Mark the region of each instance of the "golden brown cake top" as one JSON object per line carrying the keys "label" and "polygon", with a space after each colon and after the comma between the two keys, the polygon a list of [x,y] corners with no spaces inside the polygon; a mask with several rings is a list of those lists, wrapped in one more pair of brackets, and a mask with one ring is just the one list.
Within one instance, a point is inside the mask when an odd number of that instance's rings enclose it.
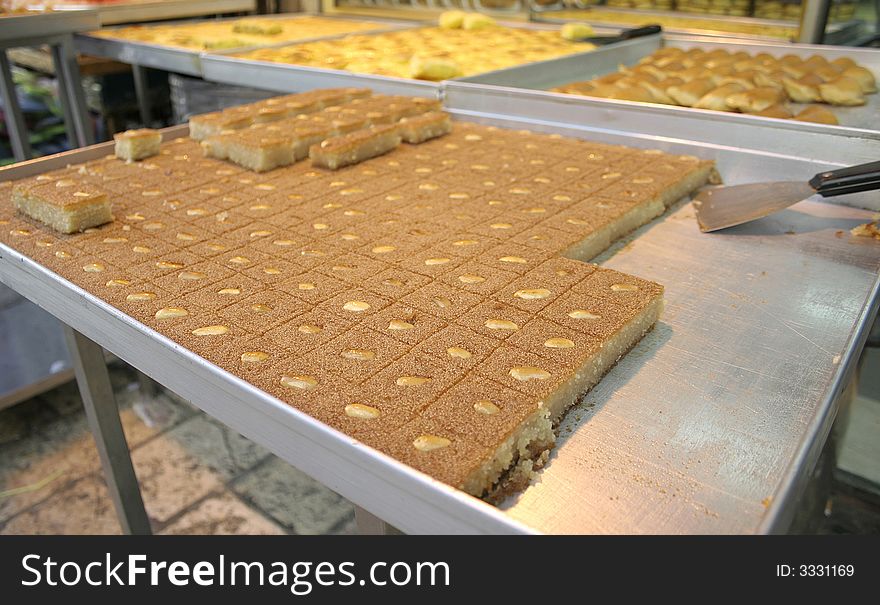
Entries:
{"label": "golden brown cake top", "polygon": [[458,123],[450,135],[334,172],[314,168],[306,162],[260,174],[202,156],[196,141],[181,139],[164,143],[158,156],[136,165],[108,157],[54,172],[20,186],[74,192],[98,181],[112,199],[115,223],[72,236],[57,235],[14,213],[9,203],[0,199],[0,239],[162,334],[304,412],[443,481],[458,486],[579,367],[591,355],[663,292],[659,285],[564,257],[567,249],[655,200],[657,195],[708,164],[697,159],[530,132]]}

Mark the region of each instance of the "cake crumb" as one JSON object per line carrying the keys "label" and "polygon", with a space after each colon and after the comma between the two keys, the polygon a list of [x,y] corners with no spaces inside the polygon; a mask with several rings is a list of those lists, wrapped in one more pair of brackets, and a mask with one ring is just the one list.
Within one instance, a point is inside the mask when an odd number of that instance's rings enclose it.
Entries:
{"label": "cake crumb", "polygon": [[876,220],[875,221],[863,224],[851,229],[850,233],[855,236],[862,237],[867,237],[876,239],[880,239],[880,221]]}

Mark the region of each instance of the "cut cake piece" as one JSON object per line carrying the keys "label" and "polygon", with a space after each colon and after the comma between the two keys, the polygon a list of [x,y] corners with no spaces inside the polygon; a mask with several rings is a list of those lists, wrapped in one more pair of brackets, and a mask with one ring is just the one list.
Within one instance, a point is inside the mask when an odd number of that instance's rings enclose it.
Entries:
{"label": "cut cake piece", "polygon": [[269,123],[303,114],[312,114],[334,105],[351,101],[356,99],[363,100],[372,94],[369,89],[351,88],[317,90],[272,98],[254,103],[234,107],[211,113],[192,116],[189,121],[190,137],[198,141],[229,131],[239,130],[255,124]]}
{"label": "cut cake piece", "polygon": [[260,131],[245,133],[229,138],[223,150],[230,161],[238,165],[257,172],[264,172],[280,166],[290,165],[296,161],[292,137],[280,135],[274,135]]}
{"label": "cut cake piece", "polygon": [[163,136],[158,131],[153,129],[144,128],[142,129],[128,130],[121,133],[114,134],[115,148],[115,154],[117,158],[129,161],[135,161],[158,155]]}
{"label": "cut cake piece", "polygon": [[403,141],[412,144],[417,144],[449,133],[452,129],[452,120],[448,113],[432,111],[417,116],[404,118],[400,122],[399,126]]}
{"label": "cut cake piece", "polygon": [[70,178],[63,178],[38,185],[16,184],[13,189],[12,200],[15,208],[26,215],[47,225],[58,232],[69,234],[107,223],[113,220],[110,203],[107,194],[85,182]]}
{"label": "cut cake piece", "polygon": [[324,140],[319,144],[314,145],[310,148],[309,155],[313,165],[327,168],[334,170],[366,160],[386,153],[396,148],[402,141],[397,125],[390,125],[374,126],[367,129],[355,131],[349,134]]}

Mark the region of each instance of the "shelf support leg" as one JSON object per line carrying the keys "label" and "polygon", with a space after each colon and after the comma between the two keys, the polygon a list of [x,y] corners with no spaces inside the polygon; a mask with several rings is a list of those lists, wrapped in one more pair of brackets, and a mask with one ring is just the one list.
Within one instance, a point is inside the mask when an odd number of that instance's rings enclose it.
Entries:
{"label": "shelf support leg", "polygon": [[64,112],[69,141],[72,147],[82,147],[94,144],[94,134],[87,110],[76,53],[70,36],[64,36],[60,41],[52,45],[53,60],[58,80],[61,101]]}
{"label": "shelf support leg", "polygon": [[150,102],[146,68],[140,65],[131,65],[134,82],[135,90],[141,121],[144,127],[149,128],[152,122],[153,118]]}
{"label": "shelf support leg", "polygon": [[0,49],[0,90],[5,111],[5,119],[7,128],[10,135],[12,149],[16,161],[23,161],[32,158],[32,152],[29,141],[29,134],[25,125],[12,76],[9,61],[5,49]]}
{"label": "shelf support leg", "polygon": [[98,345],[72,328],[65,326],[65,334],[73,367],[84,406],[89,426],[96,444],[108,488],[123,532],[130,535],[150,535],[151,529],[123,431],[102,348]]}

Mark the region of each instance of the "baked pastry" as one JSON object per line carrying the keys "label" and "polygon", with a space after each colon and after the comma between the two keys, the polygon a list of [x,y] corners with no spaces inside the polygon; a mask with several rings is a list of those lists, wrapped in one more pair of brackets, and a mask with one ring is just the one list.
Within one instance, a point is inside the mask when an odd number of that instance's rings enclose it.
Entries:
{"label": "baked pastry", "polygon": [[452,129],[452,121],[450,116],[444,112],[428,112],[417,116],[403,118],[400,122],[398,129],[403,141],[412,144],[418,144],[431,139],[450,133]]}
{"label": "baked pastry", "polygon": [[726,111],[730,109],[727,102],[728,97],[739,92],[742,92],[746,89],[738,83],[728,83],[712,90],[699,99],[697,103],[693,105],[695,108],[704,109],[710,109],[720,111]]}
{"label": "baked pastry", "polygon": [[334,170],[366,160],[389,152],[397,147],[402,141],[398,125],[391,125],[375,126],[345,135],[326,139],[320,143],[312,145],[309,150],[309,156],[313,165]]}
{"label": "baked pastry", "polygon": [[17,210],[61,233],[70,234],[111,222],[113,218],[108,195],[90,182],[86,182],[72,175],[46,181],[38,178],[33,181],[15,184],[12,191],[12,203]]}
{"label": "baked pastry", "polygon": [[[0,239],[176,343],[304,413],[435,478],[476,496],[489,497],[523,486],[546,459],[559,417],[652,327],[662,311],[663,286],[583,262],[712,178],[713,163],[694,158],[456,121],[452,133],[329,173],[302,162],[262,174],[233,170],[224,162],[198,155],[199,144],[188,138],[163,143],[161,154],[145,162],[127,163],[110,156],[17,184],[24,188],[71,177],[79,188],[99,184],[113,194],[117,222],[82,236],[54,238],[48,229],[12,212],[0,188]],[[261,132],[287,133],[326,127],[326,115],[345,116],[366,104],[350,102],[300,119],[288,118],[221,135],[232,141]]]}
{"label": "baked pastry", "polygon": [[[621,65],[615,73],[605,74],[588,81],[574,82],[555,88],[556,92],[612,99],[622,99],[687,106],[713,110],[759,113],[772,107],[773,115],[786,116],[784,105],[789,100],[801,103],[861,104],[861,94],[876,92],[876,81],[873,73],[850,59],[829,61],[819,54],[805,58],[792,54],[776,58],[768,53],[750,54],[744,51],[732,53],[722,49],[712,49],[664,47],[630,65]],[[730,93],[732,104],[715,89]],[[861,92],[855,90],[852,81],[858,82]],[[824,85],[826,92],[823,96],[820,87]],[[744,93],[755,89],[761,89],[749,94]]]}
{"label": "baked pastry", "polygon": [[848,67],[842,72],[842,76],[845,77],[851,78],[859,82],[863,93],[873,93],[877,92],[876,81],[874,76],[871,71],[861,66],[855,65]]}
{"label": "baked pastry", "polygon": [[762,111],[774,105],[780,104],[786,100],[785,93],[775,88],[769,87],[759,87],[732,95],[727,99],[727,103],[730,108],[746,113],[753,113]]}
{"label": "baked pastry", "polygon": [[788,77],[783,78],[783,86],[790,99],[796,102],[803,103],[807,103],[818,102],[822,100],[819,90],[819,85],[823,83],[822,78],[814,74],[808,74],[796,80]]}
{"label": "baked pastry", "polygon": [[141,160],[158,154],[160,145],[162,140],[162,135],[156,130],[144,128],[144,129],[129,130],[121,133],[114,134],[115,147],[114,149],[116,157],[124,160],[131,161]]}
{"label": "baked pastry", "polygon": [[769,117],[781,119],[789,119],[793,117],[791,112],[784,104],[776,104],[757,112],[754,112],[753,115],[765,117]]}
{"label": "baked pastry", "polygon": [[182,48],[198,51],[235,48],[254,48],[318,37],[339,35],[380,29],[386,26],[376,22],[334,19],[317,16],[298,15],[290,18],[279,16],[271,18],[252,18],[192,21],[183,23],[157,23],[105,29],[89,32],[90,36],[136,42],[175,48]]}
{"label": "baked pastry", "polygon": [[833,81],[819,84],[819,90],[822,100],[833,105],[854,106],[863,105],[865,102],[862,86],[859,81],[849,77],[843,76]]}
{"label": "baked pastry", "polygon": [[363,100],[371,95],[371,90],[360,88],[340,88],[336,89],[325,89],[283,96],[245,105],[237,106],[216,112],[192,116],[189,121],[190,137],[199,141],[229,131],[239,130],[253,125],[273,122],[305,114],[312,114],[325,108],[355,100]]}
{"label": "baked pastry", "polygon": [[[559,30],[536,30],[498,25],[487,25],[480,29],[467,28],[486,23],[482,15],[462,17],[462,28],[422,27],[370,35],[355,35],[329,40],[317,41],[237,53],[233,56],[263,61],[344,70],[355,73],[366,73],[401,78],[411,78],[438,81],[455,77],[473,75],[592,50],[596,47],[590,43],[569,41],[560,36]],[[492,48],[492,53],[485,52],[486,48]]]}
{"label": "baked pastry", "polygon": [[707,78],[695,79],[678,86],[673,86],[667,89],[666,93],[680,105],[692,107],[701,99],[715,87],[711,79]]}
{"label": "baked pastry", "polygon": [[839,123],[835,115],[828,109],[820,105],[811,105],[793,116],[793,119],[800,121],[812,122],[816,123],[834,125],[838,125]]}

